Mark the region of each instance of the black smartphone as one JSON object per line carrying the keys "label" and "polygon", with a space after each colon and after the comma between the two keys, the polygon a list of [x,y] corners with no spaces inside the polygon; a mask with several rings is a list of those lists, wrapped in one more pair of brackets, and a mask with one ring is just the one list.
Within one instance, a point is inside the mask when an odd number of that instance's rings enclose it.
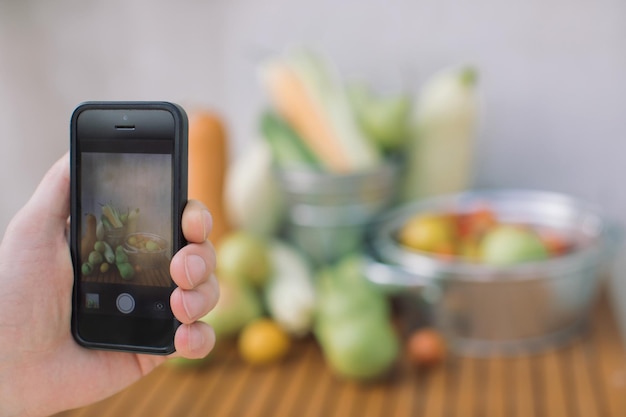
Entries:
{"label": "black smartphone", "polygon": [[70,242],[74,271],[72,332],[78,343],[85,347],[157,354],[168,354],[174,351],[174,334],[179,325],[170,308],[170,296],[175,287],[169,272],[170,257],[186,244],[181,229],[182,212],[187,201],[187,116],[180,106],[167,102],[86,102],[77,107],[71,116],[71,197]]}

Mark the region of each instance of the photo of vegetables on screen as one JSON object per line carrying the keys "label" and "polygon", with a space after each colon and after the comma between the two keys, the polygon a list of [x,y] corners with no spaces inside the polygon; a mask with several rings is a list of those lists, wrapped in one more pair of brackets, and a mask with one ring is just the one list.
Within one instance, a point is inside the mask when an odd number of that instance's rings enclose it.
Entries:
{"label": "photo of vegetables on screen", "polygon": [[171,161],[169,155],[139,154],[83,153],[81,195],[82,212],[81,227],[82,232],[80,252],[82,280],[86,282],[170,286],[169,263],[171,256]]}

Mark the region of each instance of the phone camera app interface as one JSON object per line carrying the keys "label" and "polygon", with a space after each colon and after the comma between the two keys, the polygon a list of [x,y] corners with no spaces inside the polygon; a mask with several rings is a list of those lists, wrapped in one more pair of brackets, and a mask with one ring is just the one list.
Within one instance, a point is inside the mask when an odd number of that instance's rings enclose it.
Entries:
{"label": "phone camera app interface", "polygon": [[169,311],[168,295],[172,285],[169,268],[172,251],[172,229],[171,224],[172,198],[171,155],[166,154],[82,152],[81,199],[80,276],[85,303],[84,310],[89,313],[130,314],[153,316],[160,313],[165,314]]}

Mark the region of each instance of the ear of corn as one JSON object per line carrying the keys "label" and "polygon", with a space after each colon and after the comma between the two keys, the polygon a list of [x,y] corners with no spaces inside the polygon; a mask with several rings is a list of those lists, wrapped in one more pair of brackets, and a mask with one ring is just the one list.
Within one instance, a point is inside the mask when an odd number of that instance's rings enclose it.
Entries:
{"label": "ear of corn", "polygon": [[119,216],[119,215],[115,209],[109,205],[104,205],[102,208],[102,212],[113,228],[119,228],[123,227],[123,224]]}

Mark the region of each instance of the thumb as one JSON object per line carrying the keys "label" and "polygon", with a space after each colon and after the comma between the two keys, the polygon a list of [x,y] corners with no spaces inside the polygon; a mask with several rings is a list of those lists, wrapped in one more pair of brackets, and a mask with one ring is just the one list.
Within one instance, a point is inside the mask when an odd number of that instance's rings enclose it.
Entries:
{"label": "thumb", "polygon": [[14,219],[12,226],[17,228],[28,236],[34,233],[41,238],[47,238],[64,237],[67,222],[70,212],[70,190],[69,153],[65,153],[48,171],[43,178],[30,199]]}

